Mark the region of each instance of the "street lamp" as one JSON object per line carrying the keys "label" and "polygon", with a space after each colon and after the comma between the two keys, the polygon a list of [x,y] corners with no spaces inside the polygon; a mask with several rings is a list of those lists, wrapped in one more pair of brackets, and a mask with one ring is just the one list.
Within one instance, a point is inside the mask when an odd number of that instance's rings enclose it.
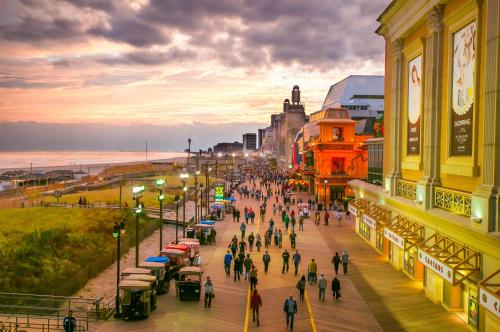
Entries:
{"label": "street lamp", "polygon": [[181,176],[183,187],[183,229],[183,237],[185,237],[185,230],[186,214],[185,216],[186,210],[185,211],[186,204],[186,195],[187,189],[186,182],[189,177],[189,174],[187,173],[181,173],[180,178]]}
{"label": "street lamp", "polygon": [[175,196],[176,206],[176,234],[175,239],[176,245],[178,242],[178,217],[179,201],[179,195],[176,194]]}
{"label": "street lamp", "polygon": [[324,197],[325,211],[326,209],[326,197],[327,199],[326,191],[327,182],[328,182],[325,178],[324,183],[324,195],[325,199]]}
{"label": "street lamp", "polygon": [[165,179],[157,179],[156,182],[157,188],[159,189],[159,193],[158,198],[160,209],[160,215],[159,219],[160,225],[160,251],[162,250],[163,240],[163,200],[164,202],[163,188],[165,187],[166,181]]}
{"label": "street lamp", "polygon": [[120,223],[115,222],[113,228],[113,235],[117,240],[117,280],[116,289],[115,310],[114,317],[116,318],[120,318],[121,314],[120,309],[119,294],[120,272],[120,244],[121,234],[125,234],[125,228],[126,228],[124,220],[122,219]]}
{"label": "street lamp", "polygon": [[198,175],[200,175],[200,171],[196,171],[194,175],[195,181],[195,220],[198,221]]}
{"label": "street lamp", "polygon": [[139,217],[142,212],[142,208],[139,203],[139,199],[142,197],[142,193],[143,193],[145,189],[144,185],[140,185],[142,186],[136,186],[132,188],[133,196],[133,197],[136,201],[136,206],[134,211],[136,218],[136,232],[135,236],[136,240],[135,255],[135,266],[138,267],[139,265]]}
{"label": "street lamp", "polygon": [[209,192],[210,188],[209,183],[209,172],[212,170],[209,166],[208,168],[208,163],[206,163],[206,178],[205,176],[206,184],[205,188],[206,194],[206,215],[210,214],[209,213]]}

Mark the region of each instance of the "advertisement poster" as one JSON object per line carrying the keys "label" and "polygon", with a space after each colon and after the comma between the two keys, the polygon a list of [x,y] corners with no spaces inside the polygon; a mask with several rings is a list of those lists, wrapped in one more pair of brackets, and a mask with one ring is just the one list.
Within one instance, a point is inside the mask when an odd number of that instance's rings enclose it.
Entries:
{"label": "advertisement poster", "polygon": [[420,54],[419,56],[410,61],[408,65],[408,117],[407,140],[407,155],[418,155],[420,152],[420,130],[422,98],[422,57]]}
{"label": "advertisement poster", "polygon": [[473,22],[456,32],[453,36],[453,66],[452,89],[452,117],[451,115],[452,134],[451,155],[456,156],[468,156],[472,155],[473,126],[473,111],[475,90],[474,85],[476,46],[476,23]]}
{"label": "advertisement poster", "polygon": [[220,202],[220,201],[224,200],[224,186],[222,185],[216,185],[215,188],[215,200],[216,202]]}

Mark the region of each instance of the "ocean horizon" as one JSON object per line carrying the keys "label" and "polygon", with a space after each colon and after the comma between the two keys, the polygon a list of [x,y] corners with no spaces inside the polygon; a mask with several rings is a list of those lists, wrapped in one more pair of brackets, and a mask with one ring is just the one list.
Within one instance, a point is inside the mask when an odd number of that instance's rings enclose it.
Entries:
{"label": "ocean horizon", "polygon": [[163,160],[187,156],[185,152],[169,151],[148,151],[146,156],[146,151],[0,151],[0,169],[32,169],[47,167],[73,167],[92,165],[100,165],[157,160]]}

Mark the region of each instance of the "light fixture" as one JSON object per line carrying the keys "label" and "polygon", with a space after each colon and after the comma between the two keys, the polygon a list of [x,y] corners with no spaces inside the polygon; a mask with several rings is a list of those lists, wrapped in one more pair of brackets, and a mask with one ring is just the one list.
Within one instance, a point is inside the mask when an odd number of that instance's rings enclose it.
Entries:
{"label": "light fixture", "polygon": [[200,174],[200,171],[196,171],[195,174],[198,175]]}
{"label": "light fixture", "polygon": [[208,171],[211,171],[212,169],[213,168],[208,168]]}
{"label": "light fixture", "polygon": [[324,180],[325,185],[327,183],[329,182],[326,180]]}
{"label": "light fixture", "polygon": [[470,220],[478,224],[480,224],[482,221],[482,219],[478,217],[472,216],[471,215]]}
{"label": "light fixture", "polygon": [[218,152],[220,153],[217,153],[217,156],[220,157],[222,156],[222,153]]}
{"label": "light fixture", "polygon": [[232,153],[232,154],[233,159],[236,155],[235,153]]}
{"label": "light fixture", "polygon": [[189,174],[187,173],[181,173],[180,175],[181,179],[187,179],[189,176]]}
{"label": "light fixture", "polygon": [[185,193],[188,189],[188,187],[186,186],[185,187],[184,185],[183,190]]}
{"label": "light fixture", "polygon": [[416,204],[421,205],[422,205],[422,200],[418,199],[416,199],[415,202]]}

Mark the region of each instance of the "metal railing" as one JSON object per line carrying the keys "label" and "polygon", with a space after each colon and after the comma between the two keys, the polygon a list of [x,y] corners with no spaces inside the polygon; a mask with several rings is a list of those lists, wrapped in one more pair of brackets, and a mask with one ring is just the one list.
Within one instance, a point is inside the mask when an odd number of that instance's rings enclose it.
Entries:
{"label": "metal railing", "polygon": [[462,215],[469,216],[471,215],[471,208],[472,194],[458,191],[439,187],[436,187],[434,194],[434,206]]}
{"label": "metal railing", "polygon": [[416,199],[417,186],[415,182],[408,181],[406,180],[398,179],[397,182],[396,195],[399,196],[414,200]]}

